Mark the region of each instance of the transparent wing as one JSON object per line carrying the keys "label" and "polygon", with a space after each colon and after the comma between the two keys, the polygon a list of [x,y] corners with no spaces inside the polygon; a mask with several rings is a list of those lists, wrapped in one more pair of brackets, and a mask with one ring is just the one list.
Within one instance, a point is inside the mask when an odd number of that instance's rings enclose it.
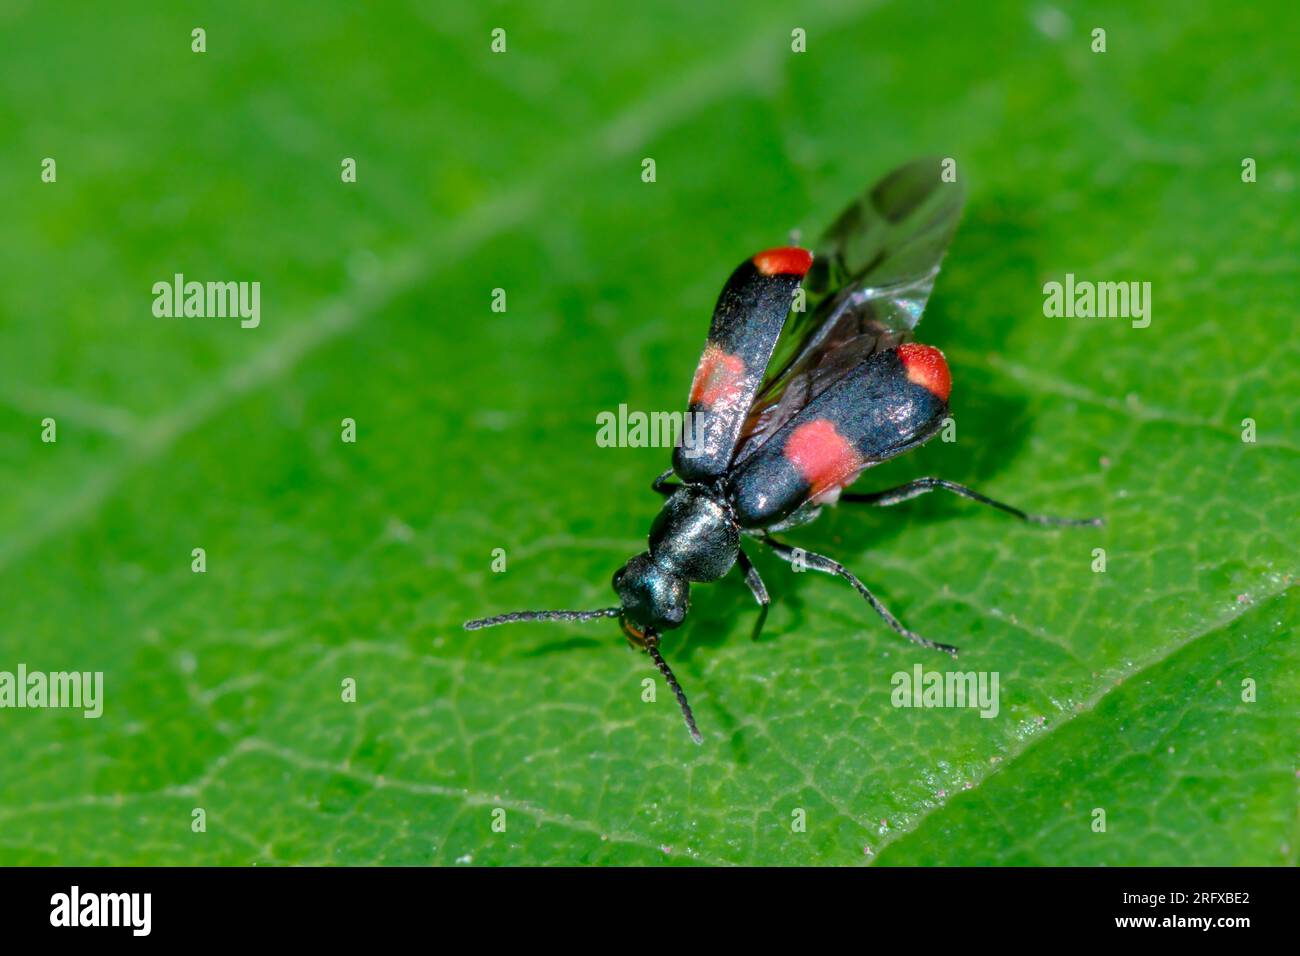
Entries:
{"label": "transparent wing", "polygon": [[805,310],[791,313],[742,430],[732,464],[739,464],[806,404],[875,353],[904,343],[920,320],[961,215],[965,194],[960,184],[943,181],[938,157],[912,161],[893,170],[870,188],[835,220],[815,247],[813,264],[805,279]]}

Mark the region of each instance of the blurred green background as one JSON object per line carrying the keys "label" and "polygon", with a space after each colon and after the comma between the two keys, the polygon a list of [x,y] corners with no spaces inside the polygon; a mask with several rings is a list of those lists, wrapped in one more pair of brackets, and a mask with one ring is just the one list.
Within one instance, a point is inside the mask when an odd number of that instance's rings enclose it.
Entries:
{"label": "blurred green background", "polygon": [[[814,3],[494,4],[413,3],[6,3],[0,93],[0,670],[103,670],[105,714],[0,710],[0,864],[172,864],[1294,864],[1297,857],[1297,507],[1300,503],[1300,347],[1294,334],[1298,43],[1291,4]],[[690,622],[664,642],[708,739],[693,747],[668,692],[642,702],[650,662],[627,649],[613,622],[462,632],[463,619],[516,608],[607,606],[611,571],[643,544],[667,450],[597,448],[598,412],[681,408],[719,286],[738,261],[802,228],[810,236],[885,168],[926,152],[957,159],[970,199],[922,331],[952,362],[957,436],[866,475],[864,489],[937,473],[1038,511],[1107,516],[1104,531],[1036,530],[961,501],[930,498],[875,512],[842,508],[789,540],[843,559],[915,630],[964,647],[957,666],[897,640],[843,583],[758,557],[775,602],[762,640],[752,643],[753,602],[738,577],[696,590]],[[889,676],[914,665],[1000,672],[1001,714],[893,709]],[[1153,283],[1153,322],[1043,318],[1041,288],[1062,275]],[[151,285],[173,276],[262,282],[262,321],[153,318]],[[44,416],[58,419],[57,444],[39,440]],[[342,158],[357,159],[358,182],[340,182]],[[492,289],[507,289],[508,313],[490,312]],[[41,183],[42,158],[57,159],[57,183]],[[190,572],[192,548],[206,548],[207,573]],[[340,442],[342,418],[357,420],[357,443]],[[207,53],[191,53],[192,28],[206,29]],[[506,29],[507,53],[489,51],[495,27]],[[641,182],[642,158],[656,159],[657,182]],[[1243,158],[1257,160],[1258,182],[1242,183]],[[807,53],[791,52],[792,29],[807,31]],[[492,573],[492,549],[505,548],[509,570]],[[1107,30],[1107,52],[1091,52],[1093,28]]]}

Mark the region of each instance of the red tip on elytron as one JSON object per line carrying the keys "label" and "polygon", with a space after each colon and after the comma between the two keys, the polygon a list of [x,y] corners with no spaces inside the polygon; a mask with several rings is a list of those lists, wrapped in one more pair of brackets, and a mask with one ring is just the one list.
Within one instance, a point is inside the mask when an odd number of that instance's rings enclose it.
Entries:
{"label": "red tip on elytron", "polygon": [[904,366],[909,380],[916,384],[923,386],[942,401],[947,401],[951,391],[951,375],[942,352],[936,348],[926,345],[909,343],[898,347],[898,355]]}
{"label": "red tip on elytron", "polygon": [[758,253],[752,259],[754,264],[763,275],[790,274],[802,276],[808,272],[813,259],[812,253],[805,249],[797,247],[780,247]]}

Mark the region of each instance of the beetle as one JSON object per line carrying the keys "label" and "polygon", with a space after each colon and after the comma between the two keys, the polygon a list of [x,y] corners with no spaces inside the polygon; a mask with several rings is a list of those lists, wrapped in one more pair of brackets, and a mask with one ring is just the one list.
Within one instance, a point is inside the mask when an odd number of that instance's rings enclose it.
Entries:
{"label": "beetle", "polygon": [[918,645],[956,655],[956,647],[930,640],[906,628],[850,570],[831,558],[788,546],[773,535],[813,520],[823,507],[840,501],[889,507],[939,488],[1039,525],[1100,526],[1103,519],[1070,519],[1031,514],[951,481],[926,476],[876,493],[844,492],[866,470],[931,440],[950,413],[951,373],[941,350],[911,341],[962,213],[963,193],[958,183],[943,181],[939,159],[917,159],[895,169],[866,191],[833,222],[813,252],[798,246],[775,247],[751,256],[732,272],[721,292],[689,395],[685,438],[674,450],[672,464],[651,486],[666,499],[649,532],[649,549],[629,559],[612,577],[619,605],[595,610],[522,611],[469,621],[467,630],[525,621],[580,621],[618,617],[631,644],[647,651],[676,697],[693,741],[703,740],[685,694],[659,650],[661,634],[681,626],[688,613],[691,584],[715,581],[738,568],[760,608],[759,629],[771,603],[766,587],[743,545],[751,541],[767,547],[789,563],[844,578],[894,631]]}

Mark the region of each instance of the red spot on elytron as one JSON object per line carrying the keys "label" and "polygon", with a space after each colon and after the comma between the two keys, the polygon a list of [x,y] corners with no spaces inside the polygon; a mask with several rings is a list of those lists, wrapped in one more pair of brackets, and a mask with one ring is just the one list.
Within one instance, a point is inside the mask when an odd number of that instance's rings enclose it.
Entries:
{"label": "red spot on elytron", "polygon": [[797,247],[781,247],[760,252],[753,257],[752,261],[763,275],[791,274],[801,276],[805,275],[811,266],[813,257],[810,251]]}
{"label": "red spot on elytron", "polygon": [[814,497],[848,482],[861,470],[863,462],[851,442],[838,433],[833,423],[826,419],[818,419],[797,427],[786,442],[783,453],[811,486],[809,497]]}
{"label": "red spot on elytron", "polygon": [[706,347],[694,377],[690,394],[690,404],[710,408],[722,401],[735,399],[741,391],[746,367],[742,358],[725,352],[715,344],[710,343]]}
{"label": "red spot on elytron", "polygon": [[921,344],[909,343],[898,347],[898,355],[907,372],[908,379],[914,383],[923,386],[942,401],[947,402],[951,389],[951,375],[942,352],[936,348]]}

